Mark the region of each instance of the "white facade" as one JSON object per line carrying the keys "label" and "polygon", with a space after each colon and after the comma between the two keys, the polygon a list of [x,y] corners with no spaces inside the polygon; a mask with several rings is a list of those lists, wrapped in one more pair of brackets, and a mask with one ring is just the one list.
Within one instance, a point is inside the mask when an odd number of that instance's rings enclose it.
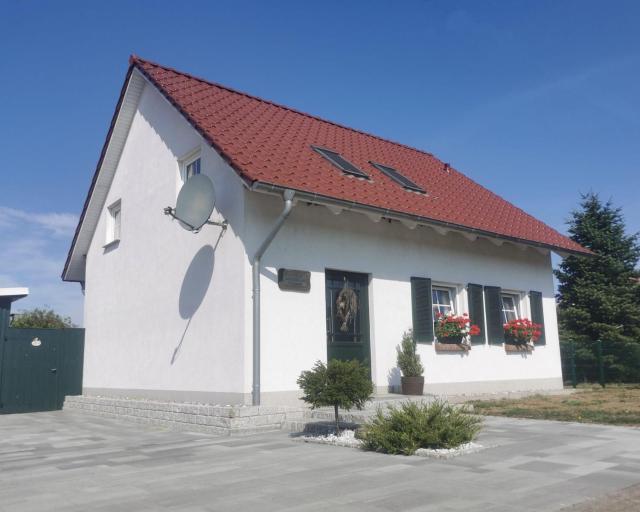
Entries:
{"label": "white facade", "polygon": [[[152,85],[145,85],[86,255],[85,286],[85,320],[86,336],[84,385],[89,393],[231,403],[250,403],[252,380],[252,321],[251,258],[282,209],[282,198],[249,190],[237,175]],[[325,269],[334,269],[368,274],[372,378],[379,392],[399,386],[395,347],[412,323],[410,276],[426,277],[455,288],[458,313],[467,312],[466,283],[494,285],[523,294],[522,313],[527,313],[526,291],[535,290],[543,293],[546,343],[529,355],[507,354],[501,345],[475,345],[467,355],[436,353],[433,343],[418,346],[425,368],[426,391],[459,393],[558,388],[562,386],[550,253],[504,243],[501,247],[484,238],[472,241],[456,233],[442,235],[425,226],[410,229],[398,221],[377,221],[357,212],[332,213],[327,207],[298,202],[264,257],[261,276],[262,310],[261,374],[263,403],[291,402],[298,395],[296,380],[301,371],[327,358],[325,291]],[[219,227],[207,226],[194,236],[162,214],[163,208],[174,204],[181,182],[181,162],[200,153],[202,172],[212,178],[217,191],[216,220],[227,218],[230,226],[219,240]],[[307,293],[283,291],[277,285],[277,270],[283,268],[311,271],[311,290]],[[107,243],[113,235],[109,208],[120,203],[120,240]]]}
{"label": "white facade", "polygon": [[[317,359],[326,360],[327,350],[325,315],[325,269],[344,270],[368,274],[372,377],[378,390],[396,389],[400,383],[400,375],[396,366],[396,347],[400,342],[403,332],[412,327],[412,313],[410,276],[429,277],[434,282],[457,288],[456,303],[458,313],[468,312],[465,285],[472,283],[496,286],[516,292],[541,291],[543,296],[546,342],[529,355],[507,354],[501,345],[474,345],[470,353],[436,353],[434,344],[419,344],[418,349],[425,367],[425,390],[440,393],[463,393],[561,388],[562,384],[552,271],[550,256],[531,249],[523,250],[508,244],[498,247],[487,240],[470,241],[458,234],[441,235],[428,228],[408,229],[398,222],[373,222],[366,216],[351,211],[336,216],[324,207],[298,204],[263,260],[262,290],[262,390],[266,394],[296,389],[295,381],[301,370],[310,368]],[[247,240],[254,240],[264,233],[279,211],[281,200],[255,195],[247,197]],[[306,293],[280,291],[275,278],[278,267],[311,271],[311,291]],[[523,316],[529,316],[528,301],[524,296],[521,304]],[[250,271],[248,264],[245,273],[249,279]],[[246,310],[250,313],[248,295]],[[250,338],[245,346],[250,350]]]}

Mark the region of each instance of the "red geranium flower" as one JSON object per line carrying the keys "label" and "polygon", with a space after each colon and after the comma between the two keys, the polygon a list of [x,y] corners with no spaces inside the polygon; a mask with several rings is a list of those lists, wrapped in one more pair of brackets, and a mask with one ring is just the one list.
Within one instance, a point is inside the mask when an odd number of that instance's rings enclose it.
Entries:
{"label": "red geranium flower", "polygon": [[510,321],[503,325],[504,330],[507,335],[517,341],[525,343],[531,341],[535,342],[539,339],[542,333],[542,326],[534,323],[530,320],[526,318],[519,318]]}

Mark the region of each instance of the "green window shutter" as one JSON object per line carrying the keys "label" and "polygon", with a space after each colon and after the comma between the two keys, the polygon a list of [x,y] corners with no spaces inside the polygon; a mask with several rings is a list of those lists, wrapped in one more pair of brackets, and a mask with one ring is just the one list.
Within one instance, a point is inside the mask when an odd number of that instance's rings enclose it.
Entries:
{"label": "green window shutter", "polygon": [[531,318],[532,322],[542,325],[541,331],[541,335],[536,344],[546,344],[544,322],[544,318],[542,300],[542,293],[537,291],[530,291],[529,294],[531,313]]}
{"label": "green window shutter", "polygon": [[486,311],[487,328],[487,332],[489,343],[499,344],[504,342],[503,314],[502,313],[501,288],[493,286],[484,286],[484,295]]}
{"label": "green window shutter", "polygon": [[434,342],[434,325],[432,303],[431,279],[425,278],[411,277],[412,310],[413,324],[413,334],[415,342],[426,343]]}
{"label": "green window shutter", "polygon": [[469,314],[471,322],[479,327],[481,331],[481,335],[471,336],[471,342],[474,344],[485,344],[485,332],[484,309],[483,286],[478,284],[473,284],[469,283],[467,287],[468,292]]}

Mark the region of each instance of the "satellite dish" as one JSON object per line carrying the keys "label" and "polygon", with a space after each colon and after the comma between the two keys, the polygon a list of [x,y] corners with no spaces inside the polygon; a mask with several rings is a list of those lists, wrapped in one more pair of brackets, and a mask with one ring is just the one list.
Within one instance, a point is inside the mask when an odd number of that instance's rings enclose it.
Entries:
{"label": "satellite dish", "polygon": [[178,195],[175,208],[168,207],[164,209],[164,213],[171,216],[179,221],[181,226],[187,230],[196,233],[206,224],[218,225],[226,229],[227,221],[219,222],[208,221],[215,207],[215,189],[211,180],[206,176],[202,174],[196,174],[188,179],[181,189]]}

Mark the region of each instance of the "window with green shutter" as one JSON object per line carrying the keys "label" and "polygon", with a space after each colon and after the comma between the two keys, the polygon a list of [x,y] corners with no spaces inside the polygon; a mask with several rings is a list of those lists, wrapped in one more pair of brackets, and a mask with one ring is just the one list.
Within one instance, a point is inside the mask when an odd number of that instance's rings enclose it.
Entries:
{"label": "window with green shutter", "polygon": [[504,342],[503,311],[501,292],[501,288],[494,286],[484,286],[484,297],[486,313],[486,320],[487,324],[486,328],[487,332],[487,336],[490,343],[500,344]]}
{"label": "window with green shutter", "polygon": [[537,291],[530,291],[529,294],[530,305],[531,315],[531,321],[542,326],[541,330],[541,334],[536,344],[542,345],[546,343],[543,308],[542,299],[542,293]]}
{"label": "window with green shutter", "polygon": [[411,277],[412,311],[414,341],[421,343],[429,343],[434,341],[434,324],[432,306],[431,283],[431,279],[427,278]]}
{"label": "window with green shutter", "polygon": [[469,314],[470,320],[472,325],[477,325],[480,329],[480,334],[475,336],[471,336],[471,343],[476,344],[485,344],[485,330],[484,307],[483,286],[478,284],[473,284],[469,283],[467,287],[468,294]]}

